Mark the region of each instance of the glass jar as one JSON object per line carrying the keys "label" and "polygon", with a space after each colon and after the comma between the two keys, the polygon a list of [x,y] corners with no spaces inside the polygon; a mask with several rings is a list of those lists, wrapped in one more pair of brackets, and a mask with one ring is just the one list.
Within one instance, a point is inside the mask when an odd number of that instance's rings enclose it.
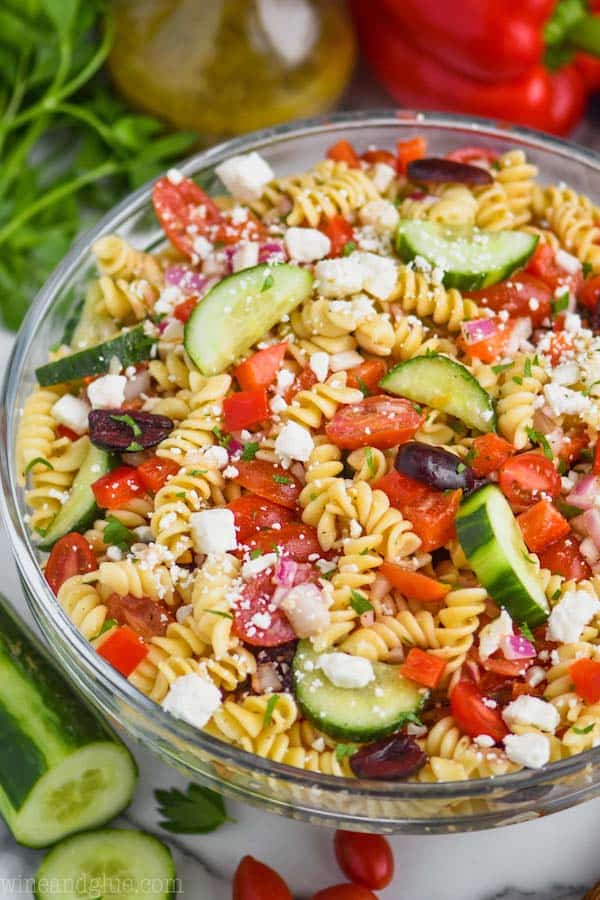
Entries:
{"label": "glass jar", "polygon": [[355,54],[354,38],[343,0],[114,0],[113,9],[117,33],[109,60],[110,72],[120,91],[136,107],[167,120],[178,128],[196,130],[204,143],[270,125],[325,111],[335,103],[348,81]]}

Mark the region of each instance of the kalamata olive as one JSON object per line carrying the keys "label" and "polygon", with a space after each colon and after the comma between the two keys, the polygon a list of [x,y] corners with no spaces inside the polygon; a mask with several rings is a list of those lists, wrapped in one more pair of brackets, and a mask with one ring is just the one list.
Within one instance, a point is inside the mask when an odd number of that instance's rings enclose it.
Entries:
{"label": "kalamata olive", "polygon": [[448,451],[422,442],[414,441],[400,446],[396,459],[395,466],[398,472],[424,483],[429,487],[442,491],[460,489],[471,491],[475,483],[475,475],[472,469],[461,461],[459,457]]}
{"label": "kalamata olive", "polygon": [[282,685],[281,690],[287,692],[292,692],[293,681],[292,674],[292,662],[296,651],[297,641],[293,641],[288,643],[270,647],[256,647],[248,645],[248,649],[255,655],[258,666],[268,663],[272,663]]}
{"label": "kalamata olive", "polygon": [[106,450],[119,452],[132,451],[140,451],[156,445],[166,438],[173,428],[173,422],[168,417],[135,410],[111,409],[95,409],[90,412],[88,417],[90,439],[93,444]]}
{"label": "kalamata olive", "polygon": [[350,766],[355,775],[360,778],[379,779],[383,780],[405,778],[413,774],[423,767],[427,759],[426,755],[416,742],[414,738],[403,733],[399,733],[381,739],[365,746],[351,756],[349,760]]}
{"label": "kalamata olive", "polygon": [[482,167],[458,162],[444,158],[431,157],[415,160],[407,164],[407,176],[411,181],[427,183],[458,183],[472,185],[488,185],[493,183],[493,179],[490,173]]}

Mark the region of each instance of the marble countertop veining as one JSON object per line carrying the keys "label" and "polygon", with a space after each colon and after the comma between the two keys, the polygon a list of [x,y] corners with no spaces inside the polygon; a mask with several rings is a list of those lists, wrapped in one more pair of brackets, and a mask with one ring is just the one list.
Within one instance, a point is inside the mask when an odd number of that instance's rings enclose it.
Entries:
{"label": "marble countertop veining", "polygon": [[[392,885],[380,894],[381,900],[579,900],[600,877],[600,855],[598,851],[600,804],[600,799],[536,821],[483,832],[429,836],[395,836],[390,839],[395,854],[396,876]],[[248,853],[276,867],[288,881],[295,897],[307,898],[318,889],[343,880],[333,858],[332,833],[310,824],[284,819],[229,800],[227,809],[233,821],[207,836],[172,836],[161,831],[152,791],[158,787],[184,786],[186,779],[137,746],[132,748],[140,766],[140,780],[133,804],[117,824],[150,830],[168,842],[174,853],[182,891],[177,896],[192,900],[229,900],[231,877],[240,858]],[[17,846],[0,820],[0,900],[23,900],[31,897],[31,880],[43,854]],[[389,98],[361,71],[342,101],[342,108],[362,108],[392,106]],[[31,622],[6,542],[0,532],[0,590],[10,598]],[[574,135],[583,144],[600,148],[599,110],[594,111]],[[0,330],[0,372],[4,368],[12,338]]]}

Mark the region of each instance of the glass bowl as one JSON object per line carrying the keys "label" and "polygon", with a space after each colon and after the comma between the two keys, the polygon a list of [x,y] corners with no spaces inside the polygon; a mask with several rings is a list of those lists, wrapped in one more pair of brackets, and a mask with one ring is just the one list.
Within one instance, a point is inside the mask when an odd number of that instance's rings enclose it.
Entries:
{"label": "glass bowl", "polygon": [[[111,720],[167,762],[197,780],[247,802],[284,815],[338,827],[372,831],[427,833],[481,829],[529,820],[562,809],[600,794],[600,747],[536,771],[527,770],[495,778],[436,784],[421,784],[352,780],[312,773],[262,759],[220,741],[171,716],[140,693],[96,654],[63,613],[42,575],[36,550],[24,522],[24,491],[18,486],[13,455],[19,411],[35,382],[34,369],[46,361],[48,348],[60,337],[68,312],[94,270],[90,244],[102,234],[116,232],[143,250],[157,247],[164,239],[153,216],[149,184],[128,197],[77,242],[38,295],[17,338],[6,372],[2,402],[1,502],[8,535],[31,610],[66,674],[85,696]],[[185,174],[196,178],[209,193],[219,191],[214,169],[226,157],[257,149],[280,175],[304,170],[322,158],[328,145],[345,138],[363,152],[370,144],[393,149],[396,140],[425,135],[430,153],[442,154],[463,145],[478,144],[501,152],[521,147],[539,168],[544,181],[564,182],[599,201],[600,155],[576,146],[523,129],[509,129],[485,120],[388,110],[380,112],[344,114],[269,129],[239,138],[196,155],[180,167]]]}

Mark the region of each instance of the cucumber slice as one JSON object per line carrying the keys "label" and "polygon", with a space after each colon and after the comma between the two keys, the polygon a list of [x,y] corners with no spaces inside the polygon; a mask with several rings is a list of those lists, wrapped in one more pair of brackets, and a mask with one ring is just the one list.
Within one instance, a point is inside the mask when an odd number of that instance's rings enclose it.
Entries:
{"label": "cucumber slice", "polygon": [[0,788],[0,812],[17,842],[33,847],[44,847],[77,830],[102,825],[116,815],[129,803],[135,787],[137,769],[130,754],[103,722],[90,711],[63,680],[39,646],[37,641],[18,619],[7,601],[0,594]]}
{"label": "cucumber slice", "polygon": [[475,290],[492,285],[506,278],[516,269],[524,265],[535,250],[538,240],[536,235],[518,231],[486,231],[475,228],[467,230],[452,228],[438,223],[409,220],[402,220],[399,225],[396,234],[396,247],[401,258],[407,262],[421,256],[434,267],[439,267],[444,273],[443,284],[461,290]]}
{"label": "cucumber slice", "polygon": [[461,504],[456,520],[457,533],[462,548],[480,582],[497,604],[506,608],[512,617],[519,622],[526,622],[532,629],[546,622],[549,612],[549,606],[535,565],[529,555],[516,520],[507,501],[498,487],[494,485],[488,485],[475,492]]}
{"label": "cucumber slice", "polygon": [[434,408],[460,419],[468,426],[483,432],[495,431],[495,414],[491,398],[465,366],[443,355],[432,353],[427,355],[415,357],[392,368],[380,382],[380,386],[388,392]]}
{"label": "cucumber slice", "polygon": [[124,367],[149,359],[155,340],[144,333],[144,326],[140,325],[112,339],[72,354],[54,362],[46,364],[36,370],[36,376],[40,385],[44,387],[66,382],[78,380],[87,376],[103,374],[109,370],[111,360],[116,357]]}
{"label": "cucumber slice", "polygon": [[91,485],[114,467],[114,457],[106,451],[90,444],[90,448],[77,475],[74,480],[69,498],[59,511],[39,545],[41,550],[50,550],[54,543],[62,536],[73,531],[83,532],[95,518],[98,510]]}
{"label": "cucumber slice", "polygon": [[310,641],[304,640],[299,643],[293,663],[293,671],[296,699],[304,715],[325,734],[338,739],[362,742],[373,740],[397,730],[408,719],[420,710],[429,692],[412,682],[400,676],[398,667],[378,662],[372,663],[376,679],[361,689],[339,688],[332,684],[320,669],[318,662],[320,654],[315,652]]}
{"label": "cucumber slice", "polygon": [[[166,845],[153,836],[140,831],[120,829],[104,829],[67,838],[49,851],[39,867],[35,880],[34,893],[36,900],[97,900],[112,898],[123,900],[173,900],[177,886],[176,872],[171,852]],[[55,889],[60,884],[59,895]]]}
{"label": "cucumber slice", "polygon": [[195,308],[186,325],[184,341],[186,352],[205,375],[213,375],[221,372],[259,340],[285,315],[311,295],[313,276],[308,270],[289,264],[268,265],[263,264],[239,272],[224,279],[216,285]]}

